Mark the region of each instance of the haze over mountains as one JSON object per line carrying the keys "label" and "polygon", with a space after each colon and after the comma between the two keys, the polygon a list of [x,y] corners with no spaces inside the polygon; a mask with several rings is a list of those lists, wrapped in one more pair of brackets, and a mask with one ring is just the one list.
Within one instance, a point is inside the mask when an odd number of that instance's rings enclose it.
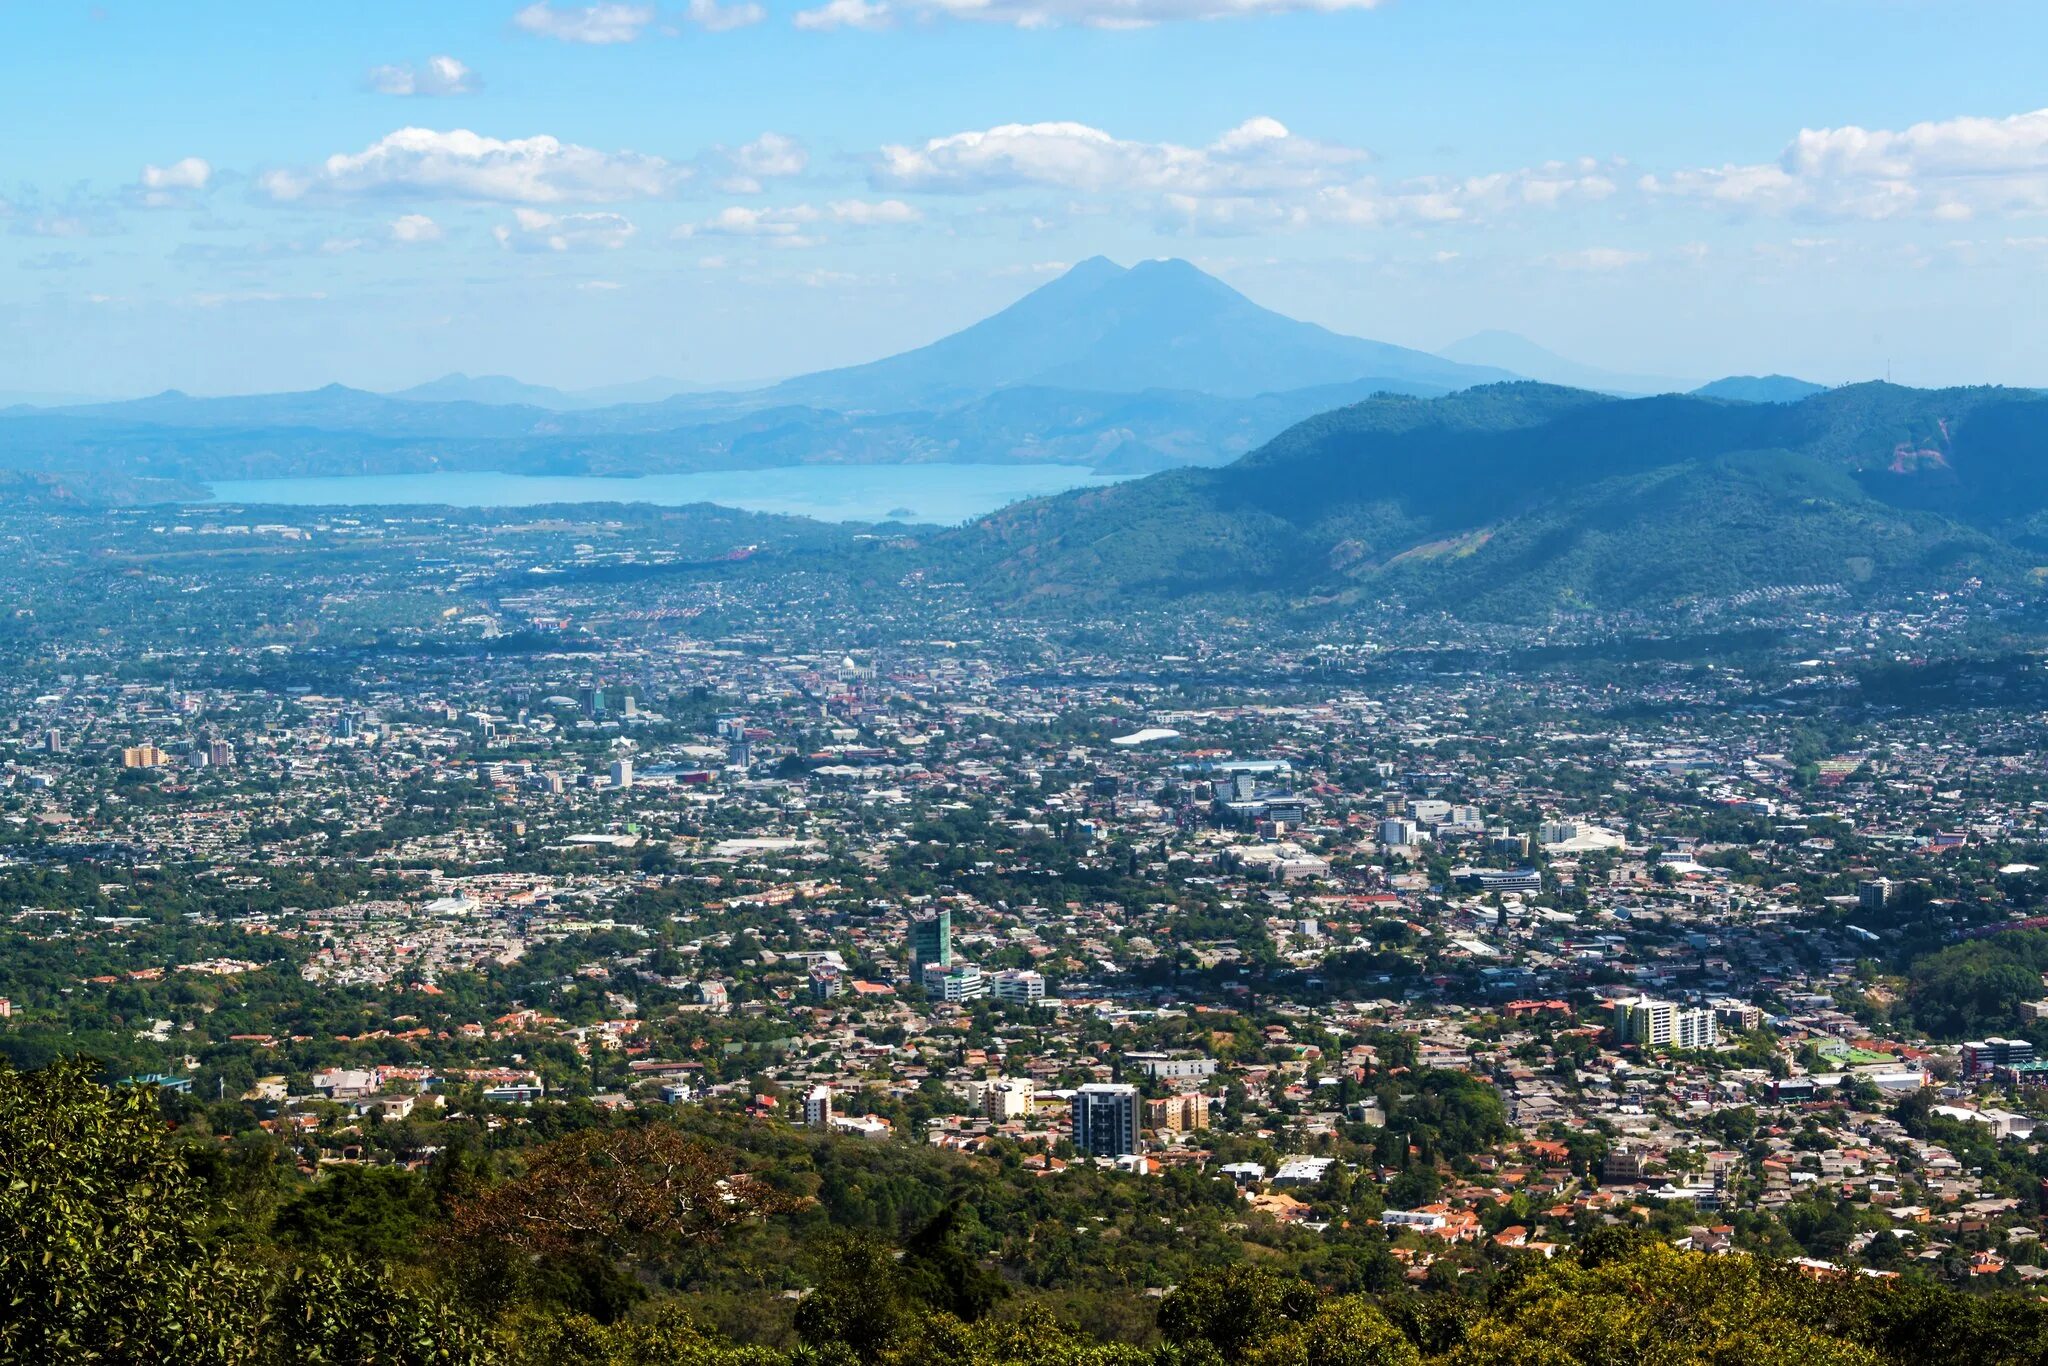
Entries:
{"label": "haze over mountains", "polygon": [[1270,311],[1183,260],[1148,261],[1126,268],[1100,257],[1083,262],[989,318],[924,347],[873,362],[755,387],[712,390],[661,379],[572,393],[503,376],[450,375],[389,395],[335,386],[295,393],[196,398],[173,390],[141,399],[0,412],[0,467],[54,474],[100,472],[193,485],[216,479],[464,470],[518,473],[629,475],[832,463],[1060,463],[1120,474],[1226,464],[1308,416],[1385,392],[1427,397],[1532,373],[1621,393],[1665,382],[1577,366],[1522,340],[1495,333],[1460,344],[1459,352],[1516,361],[1522,368],[1449,357],[1341,334]]}
{"label": "haze over mountains", "polygon": [[0,466],[60,472],[98,469],[188,482],[241,477],[466,470],[544,473],[636,474],[826,463],[1064,463],[1123,473],[1229,461],[1312,413],[1384,391],[1424,395],[1511,377],[1508,372],[1336,333],[1271,312],[1183,261],[1151,261],[1127,269],[1098,257],[1086,261],[988,319],[925,347],[864,365],[795,378],[759,388],[701,392],[671,380],[573,393],[503,377],[451,375],[389,396],[336,386],[298,393],[201,398],[172,391],[142,399],[6,412],[0,422]]}
{"label": "haze over mountains", "polygon": [[[392,395],[333,386],[302,393],[199,398],[173,392],[138,400],[0,413],[0,476],[29,495],[141,499],[195,494],[197,483],[217,478],[451,470],[614,475],[835,464],[1055,462],[1144,478],[1013,506],[956,532],[921,535],[920,561],[993,601],[1045,607],[1071,601],[1261,594],[1307,604],[1394,603],[1486,617],[1582,609],[1673,610],[1756,592],[1860,597],[1969,581],[2021,585],[2048,548],[2048,400],[2021,389],[1918,391],[1873,383],[1830,390],[1786,376],[1735,376],[1705,385],[1581,366],[1507,333],[1480,334],[1440,356],[1332,332],[1273,313],[1182,261],[1128,267],[1089,260],[984,321],[910,353],[750,389],[701,392],[654,380],[617,403],[618,390],[574,394],[500,377],[451,376]],[[1515,378],[1530,371],[1573,379],[1570,386]]]}

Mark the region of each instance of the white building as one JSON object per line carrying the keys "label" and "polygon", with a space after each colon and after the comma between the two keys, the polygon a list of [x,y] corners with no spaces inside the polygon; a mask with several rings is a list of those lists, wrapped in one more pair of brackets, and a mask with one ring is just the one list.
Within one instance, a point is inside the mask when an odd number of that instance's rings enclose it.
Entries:
{"label": "white building", "polygon": [[820,1085],[813,1088],[806,1096],[804,1102],[804,1124],[809,1128],[824,1129],[831,1127],[833,1118],[833,1093],[828,1087]]}

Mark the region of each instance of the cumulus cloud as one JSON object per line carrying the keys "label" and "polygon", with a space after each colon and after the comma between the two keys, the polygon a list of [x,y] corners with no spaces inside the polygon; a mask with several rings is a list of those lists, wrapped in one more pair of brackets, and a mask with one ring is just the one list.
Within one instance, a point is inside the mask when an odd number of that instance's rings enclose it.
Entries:
{"label": "cumulus cloud", "polygon": [[872,4],[869,0],[829,0],[825,5],[796,12],[793,22],[798,29],[826,30],[844,28],[878,30],[894,26],[893,12],[887,0]]}
{"label": "cumulus cloud", "polygon": [[1918,123],[1899,131],[1852,126],[1801,130],[1771,163],[1725,165],[1642,177],[1643,191],[1765,213],[1803,212],[1846,218],[1883,219],[1924,213],[1949,222],[1981,215],[2048,212],[2048,109],[2004,117],[1964,117]]}
{"label": "cumulus cloud", "polygon": [[198,157],[186,157],[166,166],[145,165],[140,178],[140,196],[143,203],[156,208],[184,202],[192,195],[205,190],[212,180],[212,168],[208,162]]}
{"label": "cumulus cloud", "polygon": [[782,134],[770,131],[736,149],[716,149],[702,160],[713,170],[722,168],[724,173],[717,183],[719,190],[736,194],[757,194],[765,190],[765,181],[799,176],[809,165],[809,153],[800,141]]}
{"label": "cumulus cloud", "polygon": [[921,19],[950,19],[1036,29],[1071,25],[1112,29],[1132,29],[1179,21],[1202,21],[1294,13],[1328,13],[1376,8],[1383,0],[876,0],[831,0],[826,5],[797,13],[796,24],[808,28],[885,28],[900,14]]}
{"label": "cumulus cloud", "polygon": [[758,24],[767,17],[763,6],[750,0],[737,0],[733,3],[721,5],[715,0],[690,0],[685,13],[690,23],[708,32],[723,32]]}
{"label": "cumulus cloud", "polygon": [[1368,158],[1363,150],[1318,142],[1295,135],[1276,120],[1262,117],[1246,121],[1204,148],[1120,139],[1100,129],[1074,122],[1011,124],[931,139],[921,146],[885,145],[871,175],[878,185],[928,192],[966,192],[1029,186],[1091,192],[1116,190],[1199,196],[1309,189],[1336,182]]}
{"label": "cumulus cloud", "polygon": [[1619,164],[1585,159],[1462,178],[1429,177],[1384,184],[1366,173],[1367,151],[1299,136],[1271,117],[1249,119],[1203,147],[1128,140],[1087,125],[1068,122],[1009,125],[934,138],[918,146],[885,145],[872,165],[871,178],[877,186],[928,193],[965,193],[1044,188],[1078,197],[1070,209],[1096,206],[1110,198],[1150,214],[1160,229],[1229,235],[1284,229],[1319,223],[1361,228],[1450,224],[1607,199],[1618,192]]}
{"label": "cumulus cloud", "polygon": [[515,251],[542,252],[563,252],[593,250],[615,250],[625,246],[637,231],[636,225],[620,214],[607,212],[576,213],[559,215],[526,208],[515,209],[513,224],[495,227],[492,232],[500,245]]}
{"label": "cumulus cloud", "polygon": [[728,207],[701,223],[681,226],[672,234],[679,239],[701,235],[757,239],[769,245],[788,247],[813,247],[825,242],[817,229],[828,224],[857,229],[903,226],[923,221],[922,211],[899,199],[834,201],[820,207],[807,203],[772,208],[740,206]]}
{"label": "cumulus cloud", "polygon": [[443,228],[429,216],[422,214],[405,214],[393,220],[389,228],[391,239],[403,243],[427,243],[441,240],[445,234]]}
{"label": "cumulus cloud", "polygon": [[396,96],[446,97],[471,93],[481,85],[472,70],[453,56],[434,55],[418,67],[410,63],[376,66],[368,73],[368,84],[378,93]]}
{"label": "cumulus cloud", "polygon": [[606,45],[635,42],[657,17],[654,5],[607,3],[559,8],[540,0],[517,11],[512,21],[516,27],[535,35],[560,41],[590,45]]}
{"label": "cumulus cloud", "polygon": [[270,171],[258,183],[275,200],[290,201],[318,195],[338,196],[407,193],[507,203],[548,204],[572,200],[608,202],[665,195],[690,173],[657,157],[627,151],[608,153],[543,136],[501,140],[460,129],[447,131],[410,127],[395,131],[360,152],[335,154],[307,171]]}
{"label": "cumulus cloud", "polygon": [[848,200],[831,202],[827,207],[827,212],[834,221],[856,227],[903,225],[921,221],[923,215],[919,210],[900,200],[891,199],[879,201]]}
{"label": "cumulus cloud", "polygon": [[807,203],[779,208],[728,207],[701,224],[685,225],[675,235],[685,237],[698,234],[759,239],[779,246],[792,247],[818,246],[823,240],[810,229],[821,219],[820,211]]}

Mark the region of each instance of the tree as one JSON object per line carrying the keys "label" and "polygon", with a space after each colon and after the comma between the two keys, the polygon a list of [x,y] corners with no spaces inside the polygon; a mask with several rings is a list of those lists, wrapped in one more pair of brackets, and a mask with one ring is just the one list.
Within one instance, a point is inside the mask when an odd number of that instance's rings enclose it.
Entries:
{"label": "tree", "polygon": [[166,1136],[153,1087],[110,1091],[93,1081],[90,1063],[72,1059],[26,1074],[0,1063],[0,1306],[0,1359],[11,1361],[222,1362],[246,1359],[256,1326],[255,1271],[206,1253],[200,1238],[206,1212],[198,1187]]}
{"label": "tree", "polygon": [[1168,1341],[1184,1346],[1206,1342],[1231,1363],[1248,1361],[1255,1346],[1308,1319],[1315,1312],[1318,1296],[1308,1284],[1254,1267],[1232,1266],[1191,1276],[1162,1300],[1158,1316],[1158,1329]]}
{"label": "tree", "polygon": [[530,1255],[559,1256],[580,1252],[650,1253],[716,1241],[731,1225],[790,1207],[793,1202],[749,1174],[736,1171],[710,1147],[687,1137],[672,1125],[658,1122],[620,1130],[583,1130],[535,1149],[522,1174],[456,1203],[450,1222],[458,1243],[502,1243]]}

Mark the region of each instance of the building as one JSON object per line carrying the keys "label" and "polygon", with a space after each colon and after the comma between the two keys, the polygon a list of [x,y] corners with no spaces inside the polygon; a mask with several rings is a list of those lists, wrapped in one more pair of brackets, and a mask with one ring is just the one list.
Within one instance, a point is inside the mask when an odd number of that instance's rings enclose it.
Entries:
{"label": "building", "polygon": [[1145,1101],[1145,1126],[1160,1133],[1181,1133],[1208,1130],[1211,1122],[1211,1098],[1199,1093],[1184,1093],[1165,1098]]}
{"label": "building", "polygon": [[944,966],[933,964],[924,969],[921,983],[929,996],[949,1002],[961,1002],[979,999],[989,994],[990,982],[977,965],[963,962]]}
{"label": "building", "polygon": [[1414,821],[1396,817],[1386,819],[1381,822],[1379,838],[1381,844],[1389,848],[1412,846],[1418,842],[1420,830]]}
{"label": "building", "polygon": [[1193,1055],[1179,1055],[1160,1052],[1131,1052],[1123,1055],[1124,1065],[1154,1080],[1205,1079],[1215,1074],[1218,1064],[1214,1059]]}
{"label": "building", "polygon": [[206,751],[209,765],[216,768],[231,767],[235,764],[235,749],[228,741],[215,739],[210,742]]}
{"label": "building", "polygon": [[804,1102],[804,1125],[816,1129],[827,1129],[831,1127],[833,1116],[833,1092],[827,1087],[820,1084],[807,1093]]}
{"label": "building", "polygon": [[973,1098],[983,1115],[991,1121],[999,1123],[1021,1118],[1031,1113],[1035,1097],[1035,1082],[1028,1078],[999,1078],[975,1083],[973,1089]]}
{"label": "building", "polygon": [[1138,1152],[1138,1094],[1135,1085],[1113,1083],[1091,1083],[1081,1087],[1075,1092],[1072,1104],[1073,1145],[1085,1156],[1114,1158]]}
{"label": "building", "polygon": [[1614,1029],[1618,1043],[1633,1043],[1646,1047],[1709,1048],[1719,1044],[1719,1022],[1713,1010],[1683,1007],[1675,1003],[1655,1000],[1645,995],[1617,1002],[1614,1008]]}
{"label": "building", "polygon": [[829,963],[818,963],[810,969],[808,980],[810,994],[813,1000],[826,1001],[839,997],[845,991],[844,974],[839,967]]}
{"label": "building", "polygon": [[941,908],[929,917],[913,920],[910,931],[910,946],[913,970],[921,982],[930,966],[947,967],[952,964],[951,926],[951,909]]}
{"label": "building", "polygon": [[170,762],[168,754],[152,744],[146,744],[124,748],[122,752],[122,766],[127,769],[142,769],[160,767]]}
{"label": "building", "polygon": [[1045,980],[1043,975],[1031,969],[1012,969],[994,973],[990,979],[993,995],[997,1000],[1012,1004],[1037,1005],[1043,1000],[1045,993]]}
{"label": "building", "polygon": [[1861,911],[1882,911],[1897,895],[1901,885],[1888,878],[1881,877],[1860,882],[1857,888],[1857,904]]}
{"label": "building", "polygon": [[1963,1044],[1961,1051],[1961,1071],[1964,1078],[1987,1076],[1996,1068],[2017,1066],[2034,1060],[2034,1050],[2030,1041],[1995,1037]]}
{"label": "building", "polygon": [[1336,1162],[1335,1158],[1316,1156],[1283,1157],[1271,1180],[1274,1185],[1312,1185],[1320,1182]]}
{"label": "building", "polygon": [[622,757],[613,761],[610,770],[610,786],[616,789],[631,789],[634,784],[634,772],[632,759]]}
{"label": "building", "polygon": [[1542,889],[1542,879],[1539,871],[1531,867],[1511,870],[1477,869],[1468,871],[1464,876],[1483,893],[1499,892],[1504,893],[1511,892],[1529,895],[1539,894]]}

